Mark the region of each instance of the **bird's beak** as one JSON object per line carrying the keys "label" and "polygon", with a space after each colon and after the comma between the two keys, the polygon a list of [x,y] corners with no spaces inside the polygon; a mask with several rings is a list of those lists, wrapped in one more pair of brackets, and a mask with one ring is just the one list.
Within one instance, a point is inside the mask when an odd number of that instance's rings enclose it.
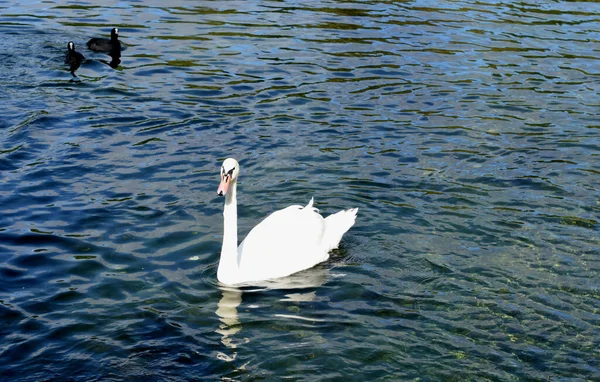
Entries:
{"label": "bird's beak", "polygon": [[220,184],[217,191],[217,195],[222,196],[224,196],[227,192],[230,184],[231,178],[231,176],[227,175],[222,175]]}

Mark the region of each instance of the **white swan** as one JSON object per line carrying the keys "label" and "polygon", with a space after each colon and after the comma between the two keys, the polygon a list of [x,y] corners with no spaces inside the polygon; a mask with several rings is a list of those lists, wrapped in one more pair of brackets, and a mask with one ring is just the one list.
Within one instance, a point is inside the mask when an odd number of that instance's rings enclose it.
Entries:
{"label": "white swan", "polygon": [[224,207],[224,232],[222,250],[218,268],[217,277],[222,284],[233,285],[283,277],[309,268],[328,259],[330,250],[337,247],[343,235],[354,224],[358,208],[346,210],[323,218],[313,206],[313,198],[305,207],[294,205],[274,212],[252,229],[241,244],[237,247],[237,206],[236,193],[239,164],[234,158],[228,158],[223,163],[221,170],[221,180],[217,194],[226,196]]}

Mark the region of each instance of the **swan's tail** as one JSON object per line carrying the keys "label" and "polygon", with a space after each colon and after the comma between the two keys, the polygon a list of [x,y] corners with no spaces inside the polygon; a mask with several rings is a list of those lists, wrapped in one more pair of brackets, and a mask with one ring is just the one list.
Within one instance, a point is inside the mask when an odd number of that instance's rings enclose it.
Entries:
{"label": "swan's tail", "polygon": [[325,233],[323,238],[323,242],[327,251],[337,248],[343,235],[354,225],[358,209],[358,208],[341,211],[325,218]]}

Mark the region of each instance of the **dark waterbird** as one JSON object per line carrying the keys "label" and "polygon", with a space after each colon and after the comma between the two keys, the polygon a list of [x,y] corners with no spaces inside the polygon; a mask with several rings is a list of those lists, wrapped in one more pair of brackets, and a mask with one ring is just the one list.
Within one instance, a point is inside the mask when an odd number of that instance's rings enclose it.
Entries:
{"label": "dark waterbird", "polygon": [[70,66],[69,70],[73,77],[75,77],[75,72],[80,66],[82,62],[85,58],[82,54],[76,51],[74,44],[71,40],[67,46],[68,46],[68,50],[67,54],[65,58],[65,64],[69,64]]}
{"label": "dark waterbird", "polygon": [[113,28],[111,32],[111,39],[99,38],[94,38],[90,39],[87,43],[87,47],[92,50],[98,52],[104,52],[115,55],[118,51],[120,54],[121,46],[120,42],[118,39],[118,28]]}

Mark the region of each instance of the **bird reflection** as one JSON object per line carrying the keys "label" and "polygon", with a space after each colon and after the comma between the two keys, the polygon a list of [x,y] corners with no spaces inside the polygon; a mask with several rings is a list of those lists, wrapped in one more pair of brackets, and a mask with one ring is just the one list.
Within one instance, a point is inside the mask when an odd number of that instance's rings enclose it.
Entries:
{"label": "bird reflection", "polygon": [[111,67],[115,69],[120,65],[121,61],[120,56],[121,58],[121,54],[120,50],[116,50],[118,51],[113,51],[109,53],[110,58],[111,56],[111,61],[107,64]]}
{"label": "bird reflection", "polygon": [[110,61],[106,60],[98,60],[101,62],[109,66],[114,69],[117,69],[118,67],[121,63],[121,51],[119,50],[115,50],[117,51],[112,51],[107,53],[108,55],[111,59]]}
{"label": "bird reflection", "polygon": [[[231,350],[231,356],[219,351],[217,358],[230,363],[236,359],[239,345],[249,342],[249,339],[244,339],[240,341],[234,341],[233,337],[241,331],[243,326],[238,316],[238,307],[242,302],[242,297],[243,293],[259,293],[268,290],[291,290],[281,301],[301,302],[308,301],[312,301],[316,296],[316,290],[306,290],[322,286],[329,279],[329,270],[323,266],[319,266],[293,275],[278,279],[257,282],[247,285],[240,285],[239,287],[221,286],[222,297],[218,303],[216,314],[219,318],[220,324],[216,332],[221,335],[221,342],[227,349]],[[303,289],[305,291],[294,292],[299,289]]]}
{"label": "bird reflection", "polygon": [[118,68],[121,63],[121,51],[115,51],[113,52],[107,53],[108,55],[111,59],[110,61],[104,60],[100,60],[100,62],[109,66],[114,69]]}
{"label": "bird reflection", "polygon": [[216,331],[216,332],[222,336],[221,342],[226,347],[234,351],[230,357],[224,353],[218,352],[218,359],[229,362],[235,360],[237,353],[237,346],[231,337],[239,332],[241,328],[237,313],[237,307],[241,304],[242,298],[242,291],[235,288],[228,288],[222,287],[222,297],[218,304],[216,313],[221,323]]}

